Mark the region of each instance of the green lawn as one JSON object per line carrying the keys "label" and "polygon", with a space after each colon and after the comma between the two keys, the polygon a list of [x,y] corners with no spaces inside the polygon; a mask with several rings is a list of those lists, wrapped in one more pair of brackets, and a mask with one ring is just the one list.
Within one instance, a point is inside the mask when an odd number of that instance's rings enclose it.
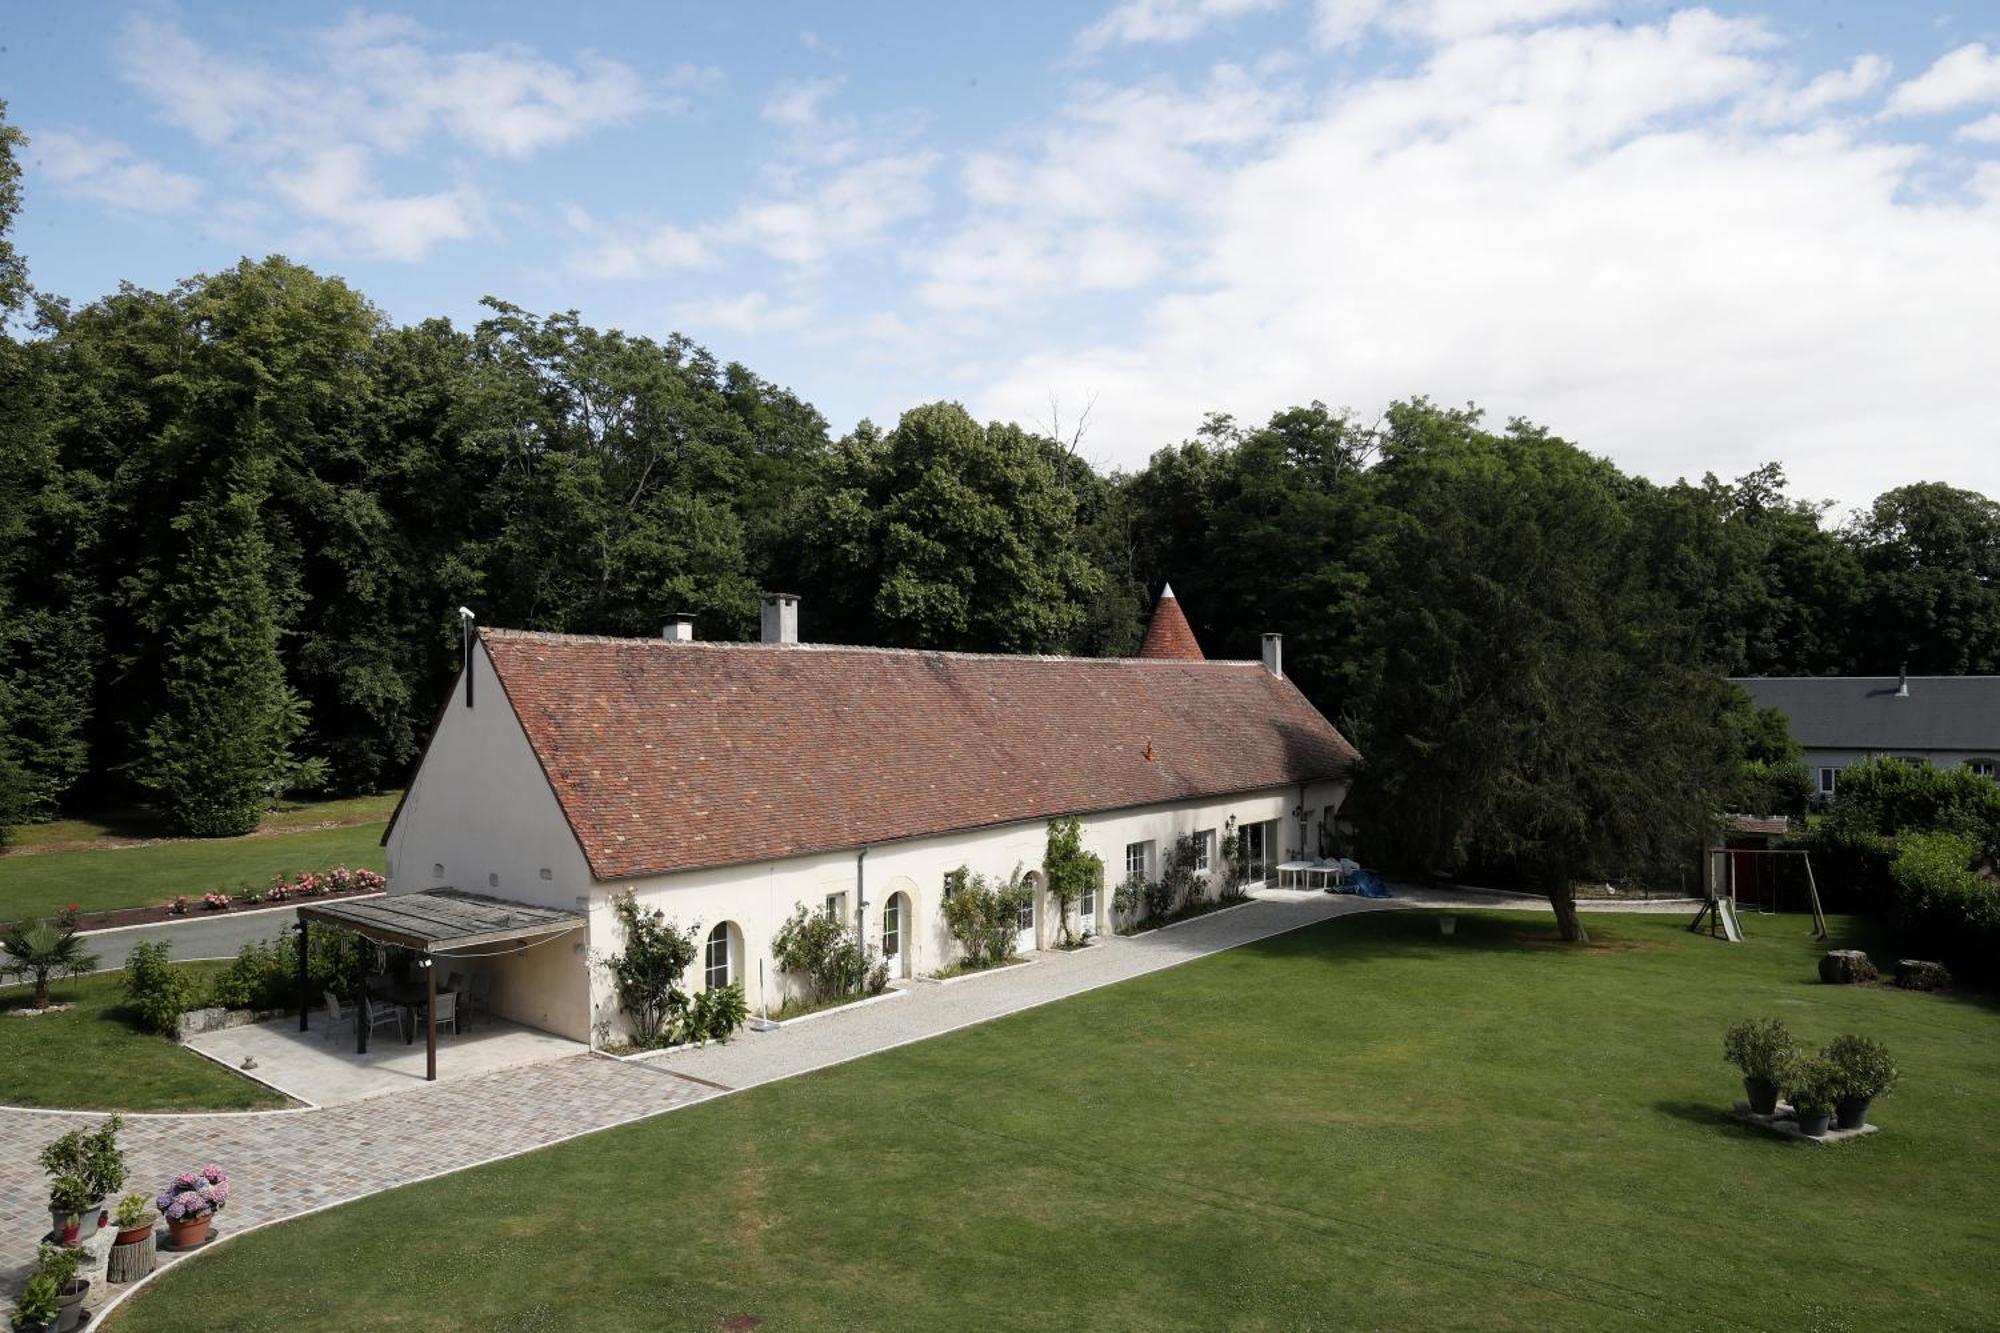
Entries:
{"label": "green lawn", "polygon": [[68,851],[16,852],[0,858],[0,921],[50,914],[71,903],[87,911],[163,903],[177,896],[267,886],[275,876],[327,868],[339,864],[381,870],[385,864],[380,843],[384,821],[347,826],[251,835],[237,838],[164,841],[131,846]]}
{"label": "green lawn", "polygon": [[[171,1271],[112,1322],[114,1330],[715,1328],[728,1313],[759,1314],[768,1330],[844,1328],[1757,1328],[1807,1330],[1990,1327],[1999,1304],[2000,1011],[1974,1000],[1816,985],[1802,925],[1751,918],[1743,947],[1686,934],[1679,917],[1592,917],[1599,945],[1583,953],[1552,944],[1545,919],[1463,915],[1456,938],[1441,940],[1430,915],[1353,917],[999,1021],[258,1232]],[[1779,1014],[1813,1044],[1852,1029],[1885,1039],[1905,1069],[1907,1085],[1876,1107],[1884,1133],[1836,1148],[1784,1143],[1722,1117],[1739,1088],[1718,1053],[1726,1021]]]}
{"label": "green lawn", "polygon": [[[164,1038],[140,1033],[121,1016],[123,972],[109,972],[58,982],[52,988],[52,998],[76,1005],[68,1012],[19,1018],[8,1011],[26,1007],[32,994],[27,987],[0,988],[0,1104],[64,1108],[144,1111],[231,1110],[289,1105],[285,1098]],[[193,963],[185,965],[204,979],[227,965],[222,963]]]}

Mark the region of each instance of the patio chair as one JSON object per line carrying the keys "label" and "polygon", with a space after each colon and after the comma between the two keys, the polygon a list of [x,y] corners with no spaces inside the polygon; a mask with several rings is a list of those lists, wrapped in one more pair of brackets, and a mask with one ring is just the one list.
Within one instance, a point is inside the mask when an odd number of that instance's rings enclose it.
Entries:
{"label": "patio chair", "polygon": [[440,1032],[448,1027],[454,1036],[459,1034],[458,1021],[457,992],[447,991],[439,993],[436,1000],[436,1023]]}
{"label": "patio chair", "polygon": [[379,1027],[392,1024],[399,1037],[403,1035],[403,1011],[400,1006],[378,1002],[369,996],[362,1000],[360,1021],[365,1023],[371,1036]]}
{"label": "patio chair", "polygon": [[464,979],[461,973],[455,970],[449,973],[441,990],[457,993],[464,989]]}
{"label": "patio chair", "polygon": [[468,1019],[490,1024],[492,1020],[490,1001],[491,989],[491,975],[485,972],[475,972],[472,976],[469,987],[467,1011]]}
{"label": "patio chair", "polygon": [[355,1010],[344,1009],[338,997],[330,990],[325,990],[323,994],[327,1014],[323,1035],[326,1041],[332,1042],[335,1032],[344,1024],[352,1031],[356,1018]]}

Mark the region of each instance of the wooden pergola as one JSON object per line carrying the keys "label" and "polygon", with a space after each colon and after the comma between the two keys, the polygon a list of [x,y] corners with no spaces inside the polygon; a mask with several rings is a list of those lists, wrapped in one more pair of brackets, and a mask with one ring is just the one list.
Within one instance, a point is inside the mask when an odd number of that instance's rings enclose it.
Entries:
{"label": "wooden pergola", "polygon": [[[378,943],[415,952],[426,978],[426,1078],[436,1080],[437,1028],[437,978],[434,963],[439,957],[473,959],[502,955],[584,927],[587,920],[577,913],[441,888],[427,891],[350,901],[300,905],[297,909],[297,969],[300,1009],[300,1031],[308,1030],[309,994],[309,929],[313,921],[358,934]],[[356,1015],[356,1052],[366,1054],[370,1027]]]}

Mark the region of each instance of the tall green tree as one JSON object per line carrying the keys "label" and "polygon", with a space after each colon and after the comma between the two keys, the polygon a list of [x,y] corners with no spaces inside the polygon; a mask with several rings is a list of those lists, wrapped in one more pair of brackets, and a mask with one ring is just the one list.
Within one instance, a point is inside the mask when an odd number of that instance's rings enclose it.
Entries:
{"label": "tall green tree", "polygon": [[1362,624],[1372,691],[1364,707],[1362,799],[1378,849],[1400,864],[1450,868],[1474,865],[1510,872],[1548,894],[1566,940],[1588,940],[1571,892],[1578,877],[1623,875],[1690,856],[1704,842],[1734,762],[1730,739],[1719,721],[1728,687],[1699,661],[1691,631],[1639,562],[1614,468],[1518,421],[1500,434],[1483,429],[1476,414],[1416,402],[1392,409],[1379,482],[1386,531],[1372,555]]}
{"label": "tall green tree", "polygon": [[1879,497],[1848,534],[1867,573],[1865,613],[1855,647],[1862,660],[1860,674],[1890,674],[1906,661],[1912,670],[1929,675],[2000,672],[2000,503],[1974,492],[1932,481],[1899,487]]}
{"label": "tall green tree", "polygon": [[863,428],[834,451],[822,483],[795,509],[793,566],[802,590],[828,603],[831,615],[855,641],[901,646],[1024,652],[1055,652],[1069,645],[1104,577],[1079,548],[1077,489],[1066,482],[1058,445],[1005,423],[981,427],[957,404],[937,403],[910,410],[885,437]]}
{"label": "tall green tree", "polygon": [[284,681],[272,596],[263,576],[270,553],[261,531],[260,509],[266,494],[264,469],[245,463],[188,506],[172,525],[180,540],[173,574],[148,608],[168,648],[164,664],[160,710],[145,734],[136,772],[175,830],[198,836],[222,836],[252,832],[269,802],[299,779],[290,748],[303,729],[305,708]]}

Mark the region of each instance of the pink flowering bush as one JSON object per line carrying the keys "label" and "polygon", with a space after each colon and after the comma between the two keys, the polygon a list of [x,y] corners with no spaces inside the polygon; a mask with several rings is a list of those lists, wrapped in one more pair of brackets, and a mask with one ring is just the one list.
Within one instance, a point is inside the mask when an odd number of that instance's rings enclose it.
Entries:
{"label": "pink flowering bush", "polygon": [[202,895],[202,904],[206,910],[223,910],[228,908],[232,902],[230,895],[218,892],[209,892]]}
{"label": "pink flowering bush", "polygon": [[156,1210],[170,1222],[192,1221],[211,1216],[224,1208],[229,1196],[229,1183],[225,1174],[219,1166],[211,1164],[196,1172],[181,1173],[154,1199]]}
{"label": "pink flowering bush", "polygon": [[184,916],[188,914],[189,908],[188,899],[184,896],[177,896],[168,907],[169,915]]}

